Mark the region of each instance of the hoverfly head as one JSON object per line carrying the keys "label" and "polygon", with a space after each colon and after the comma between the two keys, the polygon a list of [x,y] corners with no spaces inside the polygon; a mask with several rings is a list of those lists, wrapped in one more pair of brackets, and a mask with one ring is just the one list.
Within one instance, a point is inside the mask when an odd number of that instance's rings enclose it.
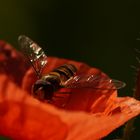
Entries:
{"label": "hoverfly head", "polygon": [[33,86],[32,89],[32,93],[34,97],[40,100],[45,100],[49,101],[52,100],[54,90],[54,86],[48,81],[46,81],[42,79],[38,80],[37,80]]}

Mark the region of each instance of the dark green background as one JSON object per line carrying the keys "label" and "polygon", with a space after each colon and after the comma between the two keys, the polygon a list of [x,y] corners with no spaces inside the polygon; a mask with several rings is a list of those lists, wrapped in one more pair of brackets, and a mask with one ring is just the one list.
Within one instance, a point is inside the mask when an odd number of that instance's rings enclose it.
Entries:
{"label": "dark green background", "polygon": [[0,5],[0,39],[4,39],[16,47],[18,47],[17,40],[18,35],[24,34],[30,37],[42,46],[46,51],[48,55],[72,59],[84,62],[90,65],[101,69],[110,76],[116,79],[118,79],[126,82],[127,84],[126,88],[120,91],[120,95],[124,96],[132,94],[132,89],[134,82],[134,71],[130,67],[130,65],[136,65],[134,48],[140,48],[140,41],[136,40],[140,37],[139,30],[140,32],[140,2],[137,0],[114,0],[116,1],[108,0],[98,1],[94,2],[93,0],[76,0],[39,0],[26,0],[22,1],[18,0],[1,0]]}

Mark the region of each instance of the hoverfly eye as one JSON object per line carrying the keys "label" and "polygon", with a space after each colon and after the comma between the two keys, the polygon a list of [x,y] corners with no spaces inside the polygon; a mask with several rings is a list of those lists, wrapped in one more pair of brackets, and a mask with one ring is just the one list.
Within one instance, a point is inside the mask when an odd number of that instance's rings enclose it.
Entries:
{"label": "hoverfly eye", "polygon": [[33,85],[32,93],[34,97],[40,100],[43,100],[45,95],[45,90],[43,85],[40,85],[37,84]]}
{"label": "hoverfly eye", "polygon": [[47,82],[43,80],[39,80],[33,85],[32,92],[33,96],[38,99],[41,100],[51,100],[53,96],[54,88],[54,86],[49,82]]}

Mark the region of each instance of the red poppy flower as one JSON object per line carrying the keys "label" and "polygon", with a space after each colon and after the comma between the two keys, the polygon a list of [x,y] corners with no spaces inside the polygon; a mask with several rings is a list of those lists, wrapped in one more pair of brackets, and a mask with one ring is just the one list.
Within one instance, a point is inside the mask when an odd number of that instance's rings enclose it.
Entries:
{"label": "red poppy flower", "polygon": [[[117,97],[117,90],[97,90],[85,89],[67,89],[72,94],[65,94],[61,95],[59,92],[55,93],[56,95],[63,96],[63,98],[59,98],[55,100],[52,104],[41,102],[31,96],[30,95],[31,87],[33,83],[36,79],[36,77],[32,69],[28,69],[28,67],[23,59],[22,55],[15,50],[4,42],[1,41],[0,44],[0,108],[0,135],[6,136],[13,139],[22,140],[35,140],[39,139],[44,140],[89,140],[100,139],[104,137],[110,133],[115,129],[122,125],[130,119],[136,116],[140,113],[140,102],[132,98],[128,97]],[[44,70],[45,74],[60,65],[66,63],[71,63],[77,66],[78,70],[78,74],[85,73],[93,73],[101,76],[102,78],[107,76],[101,71],[95,68],[92,68],[82,63],[69,60],[50,57],[48,60],[48,64]],[[104,87],[107,85],[99,85]],[[62,89],[63,90],[66,92],[66,89]]]}

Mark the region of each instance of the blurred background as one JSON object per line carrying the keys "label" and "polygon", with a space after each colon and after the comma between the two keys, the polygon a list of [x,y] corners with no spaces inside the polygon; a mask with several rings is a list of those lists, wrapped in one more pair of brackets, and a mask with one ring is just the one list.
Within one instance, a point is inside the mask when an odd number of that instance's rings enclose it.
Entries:
{"label": "blurred background", "polygon": [[[34,40],[43,47],[46,52],[48,56],[53,56],[71,59],[84,62],[88,64],[93,67],[97,67],[109,75],[109,76],[126,82],[127,86],[123,89],[119,91],[120,96],[132,95],[132,90],[134,86],[134,75],[135,71],[129,66],[134,65],[138,66],[135,57],[139,55],[135,53],[134,48],[140,48],[140,42],[139,40],[140,36],[139,31],[140,33],[140,1],[136,0],[122,0],[115,1],[109,0],[97,1],[87,0],[85,1],[81,0],[77,1],[71,0],[39,0],[26,0],[22,1],[18,0],[1,0],[0,5],[0,39],[7,41],[19,50],[17,40],[17,39],[20,34],[24,34],[28,36]],[[138,138],[138,134],[134,134],[134,139]]]}

